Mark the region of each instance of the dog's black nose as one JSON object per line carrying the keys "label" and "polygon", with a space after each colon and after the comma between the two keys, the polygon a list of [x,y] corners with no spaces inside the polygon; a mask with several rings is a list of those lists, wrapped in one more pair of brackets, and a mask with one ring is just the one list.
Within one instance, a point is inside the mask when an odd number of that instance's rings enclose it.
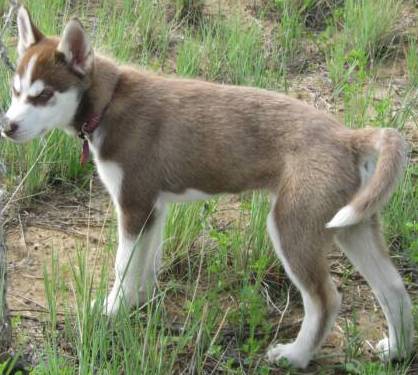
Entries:
{"label": "dog's black nose", "polygon": [[15,122],[6,122],[4,126],[3,127],[3,133],[7,136],[11,136],[15,133],[18,128],[18,124]]}

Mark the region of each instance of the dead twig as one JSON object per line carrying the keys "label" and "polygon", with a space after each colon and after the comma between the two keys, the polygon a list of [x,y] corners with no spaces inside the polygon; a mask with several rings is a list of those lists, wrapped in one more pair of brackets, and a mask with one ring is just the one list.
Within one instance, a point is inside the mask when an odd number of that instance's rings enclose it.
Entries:
{"label": "dead twig", "polygon": [[7,48],[4,42],[4,36],[6,32],[9,28],[11,24],[13,18],[16,11],[19,6],[18,2],[15,0],[10,0],[9,2],[10,4],[8,12],[3,16],[4,20],[3,26],[0,31],[0,57],[4,64],[13,72],[15,71],[15,66],[12,62],[8,54]]}

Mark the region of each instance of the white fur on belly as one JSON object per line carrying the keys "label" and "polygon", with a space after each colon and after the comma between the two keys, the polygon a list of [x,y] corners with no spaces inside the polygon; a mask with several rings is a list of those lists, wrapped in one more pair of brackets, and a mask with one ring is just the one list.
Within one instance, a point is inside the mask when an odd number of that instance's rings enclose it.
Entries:
{"label": "white fur on belly", "polygon": [[186,189],[184,193],[178,194],[170,192],[166,192],[164,191],[160,193],[159,198],[161,201],[166,202],[185,202],[199,200],[205,200],[210,198],[213,196],[210,194],[208,194],[198,190],[192,189]]}

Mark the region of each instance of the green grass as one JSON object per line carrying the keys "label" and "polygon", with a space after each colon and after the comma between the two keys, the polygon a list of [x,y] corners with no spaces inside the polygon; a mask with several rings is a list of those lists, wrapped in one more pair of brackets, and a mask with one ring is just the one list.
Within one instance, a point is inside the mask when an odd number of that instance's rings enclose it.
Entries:
{"label": "green grass", "polygon": [[408,48],[406,56],[407,69],[408,73],[408,78],[411,86],[413,87],[417,87],[418,85],[418,53],[417,38],[415,37],[410,37],[408,41]]}
{"label": "green grass", "polygon": [[293,63],[294,59],[298,56],[301,51],[301,46],[303,30],[302,15],[304,8],[303,6],[297,2],[288,0],[276,0],[276,3],[281,15],[280,21],[277,34],[277,42],[278,52],[277,50],[279,69],[283,74],[287,74],[288,66]]}
{"label": "green grass", "polygon": [[396,23],[399,18],[401,2],[397,0],[376,0],[372,1],[362,0],[346,0],[343,8],[337,8],[334,13],[335,21],[328,27],[339,32],[333,34],[327,52],[327,63],[331,79],[337,88],[357,76],[358,71],[360,75],[366,70],[374,67],[390,55],[396,35]]}
{"label": "green grass", "polygon": [[[263,358],[266,349],[275,335],[279,311],[284,311],[290,286],[273,252],[265,228],[269,206],[267,197],[260,193],[244,194],[236,201],[226,203],[222,198],[185,205],[173,205],[170,210],[165,232],[165,264],[159,280],[159,288],[147,306],[135,312],[121,311],[116,319],[110,321],[101,315],[98,307],[91,308],[90,300],[103,301],[114,270],[106,263],[96,268],[87,263],[89,252],[98,251],[100,259],[108,259],[115,251],[115,225],[105,230],[106,245],[94,250],[81,239],[70,265],[70,277],[63,281],[57,249],[44,273],[45,293],[49,312],[39,362],[33,370],[33,374],[120,374],[168,374],[191,370],[201,373],[216,371],[232,374],[265,374],[277,372],[277,368],[266,363]],[[201,0],[185,1],[129,1],[77,2],[73,8],[68,1],[51,0],[43,2],[30,0],[25,2],[30,9],[34,19],[46,33],[59,33],[64,22],[75,14],[85,23],[96,46],[121,61],[146,67],[159,71],[231,84],[256,86],[285,91],[299,69],[293,66],[304,53],[303,42],[307,37],[322,47],[322,67],[326,66],[334,91],[334,102],[343,105],[342,119],[349,127],[390,126],[405,131],[406,126],[417,125],[417,101],[416,97],[418,56],[415,36],[411,35],[406,50],[405,62],[409,85],[402,93],[399,104],[394,90],[388,90],[384,98],[376,100],[375,96],[381,84],[376,77],[378,67],[394,56],[396,28],[401,2],[393,0],[356,1],[346,0],[344,6],[335,6],[325,22],[327,30],[321,33],[309,29],[309,12],[318,7],[311,1],[266,0],[266,10],[247,16],[239,6],[225,14],[217,10],[208,16]],[[79,166],[80,142],[56,131],[42,139],[21,147],[0,140],[0,156],[8,166],[7,186],[11,192],[18,186],[23,186],[14,199],[29,206],[32,196],[51,190],[55,184],[64,183],[87,193],[93,167],[84,169]],[[384,221],[387,238],[404,262],[418,264],[418,217],[417,164],[411,163],[397,191],[384,212]],[[355,315],[345,326],[345,361],[319,370],[324,373],[341,370],[353,374],[405,374],[409,364],[388,366],[366,360],[360,348],[365,339],[357,329]],[[0,109],[6,109],[10,100],[9,85],[10,73],[0,64]],[[271,11],[276,23],[268,32],[264,25]],[[300,298],[292,288],[291,305],[300,307]],[[281,338],[292,339],[294,332],[280,331]],[[14,44],[13,31],[5,36],[10,46]],[[66,301],[62,317],[58,301]],[[413,285],[412,274],[406,274],[405,279]],[[282,369],[283,373],[296,373],[290,369]]]}
{"label": "green grass", "polygon": [[[268,366],[260,361],[260,353],[269,343],[271,328],[268,318],[266,302],[261,292],[266,273],[272,266],[271,250],[264,231],[259,230],[266,217],[268,205],[265,196],[257,194],[243,199],[241,206],[237,208],[239,215],[251,215],[245,237],[241,235],[243,227],[229,228],[230,233],[223,233],[213,227],[212,215],[216,209],[217,201],[211,201],[207,204],[173,205],[166,229],[167,251],[172,257],[167,257],[159,288],[148,305],[133,313],[122,309],[113,321],[101,315],[99,307],[104,299],[109,271],[105,263],[100,272],[102,276],[99,282],[94,277],[91,266],[87,264],[88,252],[82,242],[72,263],[72,274],[69,287],[61,285],[57,255],[52,257],[50,270],[45,272],[45,284],[48,307],[50,315],[44,351],[46,358],[35,369],[34,373],[57,373],[63,369],[68,373],[120,373],[123,369],[127,374],[150,373],[170,374],[181,368],[190,367],[199,373],[212,369],[215,361],[220,370],[236,372],[240,365],[264,373]],[[57,317],[57,300],[69,301],[75,297],[75,307],[68,305],[63,329],[56,331]],[[225,355],[225,343],[224,330],[237,339],[229,349],[247,358],[241,364]],[[172,320],[173,301],[185,308],[176,321]],[[231,296],[219,301],[219,296],[226,291]],[[93,308],[89,305],[92,298],[99,302]],[[61,344],[66,341],[65,357]],[[108,233],[110,241],[115,233]],[[280,270],[276,269],[276,274],[280,275]]]}
{"label": "green grass", "polygon": [[120,61],[128,62],[132,62],[143,65],[151,65],[155,64],[154,67],[162,68],[165,62],[169,41],[169,33],[172,25],[166,21],[163,2],[144,1],[136,2],[129,1],[117,2],[106,0],[97,10],[97,16],[94,34],[96,44],[105,50],[110,51],[112,55]]}

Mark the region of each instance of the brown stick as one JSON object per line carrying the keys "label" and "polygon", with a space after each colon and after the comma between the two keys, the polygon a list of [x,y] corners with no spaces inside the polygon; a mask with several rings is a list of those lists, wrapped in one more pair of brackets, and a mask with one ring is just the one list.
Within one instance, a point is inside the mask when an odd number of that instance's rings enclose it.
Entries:
{"label": "brown stick", "polygon": [[[7,279],[6,278],[7,263],[6,256],[6,248],[4,243],[2,221],[2,217],[0,217],[0,353],[6,352],[9,348],[11,344],[12,334],[10,317],[7,305],[6,296]],[[2,183],[2,178],[4,171],[4,167],[0,162],[0,208],[3,204],[3,190],[1,189]]]}
{"label": "brown stick", "polygon": [[[3,222],[1,214],[0,217],[0,355],[5,352],[10,348],[12,339],[12,331],[11,322],[6,299],[7,281],[7,277],[6,273],[7,267],[6,248],[4,243],[3,230]],[[15,0],[10,0],[9,4],[10,4],[8,12],[3,15],[4,22],[0,31],[0,57],[3,62],[10,70],[14,71],[15,67],[8,55],[6,46],[3,40],[6,30],[10,27],[13,16],[18,7],[18,2]],[[4,192],[2,187],[3,183],[3,176],[5,172],[5,169],[2,163],[0,163],[0,212],[2,212],[4,203],[3,198]]]}
{"label": "brown stick", "polygon": [[14,14],[19,5],[16,0],[10,0],[9,2],[10,4],[8,12],[3,15],[4,20],[3,25],[0,31],[0,57],[4,64],[13,72],[15,71],[15,67],[10,58],[8,52],[7,54],[7,49],[6,45],[3,40],[6,30],[10,27],[12,20]]}
{"label": "brown stick", "polygon": [[3,39],[5,34],[6,30],[10,27],[13,16],[19,5],[16,0],[10,0],[9,2],[10,4],[8,12],[3,15],[4,21],[3,25],[0,31],[0,57],[3,62],[11,71],[15,71],[15,66],[9,57],[6,46]]}

